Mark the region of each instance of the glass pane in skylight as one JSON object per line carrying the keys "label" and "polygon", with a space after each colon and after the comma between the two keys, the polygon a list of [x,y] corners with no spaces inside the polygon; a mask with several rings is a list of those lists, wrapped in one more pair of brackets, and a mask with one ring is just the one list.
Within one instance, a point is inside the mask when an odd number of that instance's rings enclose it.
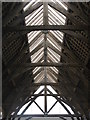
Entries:
{"label": "glass pane in skylight", "polygon": [[64,16],[60,16],[62,15],[58,13],[60,12],[58,12],[51,7],[49,6],[48,5],[50,17],[52,16],[52,20],[54,20],[58,23],[56,24],[60,23],[58,24],[63,24],[64,26],[65,22],[65,17]]}
{"label": "glass pane in skylight", "polygon": [[66,104],[63,102],[62,102],[70,112],[71,114],[75,114],[74,113],[70,107]]}
{"label": "glass pane in skylight", "polygon": [[44,96],[41,96],[39,97],[35,100],[44,112]]}
{"label": "glass pane in skylight", "polygon": [[43,113],[38,107],[35,103],[32,103],[29,108],[28,108],[24,114],[24,115],[27,114],[27,115],[30,114],[43,114]]}
{"label": "glass pane in skylight", "polygon": [[[28,22],[32,23],[38,16],[42,14],[43,10],[41,10],[38,12],[37,13],[34,17],[30,17],[26,20],[26,24],[30,23]],[[31,15],[30,14],[30,16],[31,16]]]}
{"label": "glass pane in skylight", "polygon": [[[31,46],[33,43],[36,42],[36,40],[43,39],[45,37],[43,35],[41,32],[38,32],[38,33],[36,32],[35,34],[37,34],[37,35],[35,35],[35,38],[32,37],[30,34],[28,38],[29,39],[29,42],[30,43],[29,46]],[[32,38],[34,38],[32,39]]]}
{"label": "glass pane in skylight", "polygon": [[52,110],[48,113],[51,114],[68,114],[68,113],[59,102],[52,108]]}
{"label": "glass pane in skylight", "polygon": [[48,51],[48,57],[54,62],[58,63],[58,62]]}
{"label": "glass pane in skylight", "polygon": [[30,53],[32,51],[37,47],[38,49],[38,45],[42,45],[43,41],[43,37],[42,39],[37,40],[39,41],[33,42],[35,43],[31,46],[30,47]]}
{"label": "glass pane in skylight", "polygon": [[60,46],[55,42],[57,41],[55,41],[49,36],[48,36],[47,40],[51,45],[52,43],[52,47],[53,46],[60,51],[61,51],[61,46]]}
{"label": "glass pane in skylight", "polygon": [[[27,25],[27,26],[30,25],[39,25],[36,23],[39,23],[37,22],[41,20],[42,21],[43,19],[43,15],[41,14],[37,17],[39,18],[34,19],[34,21],[30,21]],[[42,22],[41,22],[41,23],[42,23]]]}
{"label": "glass pane in skylight", "polygon": [[52,73],[57,79],[58,75],[52,68],[48,68],[48,70],[52,72]]}
{"label": "glass pane in skylight", "polygon": [[[50,31],[55,37],[57,40],[59,45],[60,41],[62,44],[63,40],[63,36],[61,37],[60,35],[60,37],[57,35],[58,33],[54,31]],[[61,34],[62,34],[62,33],[61,32]]]}
{"label": "glass pane in skylight", "polygon": [[43,81],[44,77],[44,72],[42,70],[41,72],[38,76],[34,78],[35,82],[36,83],[41,82],[42,79]]}
{"label": "glass pane in skylight", "polygon": [[47,112],[49,110],[56,101],[56,99],[55,98],[51,96],[47,96]]}
{"label": "glass pane in skylight", "polygon": [[[39,19],[34,25],[43,25],[43,20],[42,22],[43,18],[43,17]],[[31,25],[33,25],[32,23]]]}
{"label": "glass pane in skylight", "polygon": [[56,67],[50,67],[57,75],[58,73],[58,71]]}
{"label": "glass pane in skylight", "polygon": [[57,94],[57,93],[52,87],[48,85],[47,87],[53,94]]}
{"label": "glass pane in skylight", "polygon": [[61,2],[61,0],[56,0],[65,10],[69,10],[68,9],[64,2]]}
{"label": "glass pane in skylight", "polygon": [[30,102],[27,103],[21,108],[17,114],[18,115],[20,115],[23,111],[28,105]]}
{"label": "glass pane in skylight", "polygon": [[62,18],[62,17],[58,15],[56,16],[55,12],[54,14],[51,10],[49,10],[49,14],[48,14],[51,19],[58,25],[64,25],[65,24],[65,20],[63,19]]}
{"label": "glass pane in skylight", "polygon": [[59,62],[60,60],[60,55],[59,55],[51,49],[49,47],[48,49]]}
{"label": "glass pane in skylight", "polygon": [[40,86],[36,92],[33,94],[37,94],[44,89],[44,86]]}
{"label": "glass pane in skylight", "polygon": [[50,81],[52,83],[56,83],[56,82],[47,72],[47,77],[49,82]]}
{"label": "glass pane in skylight", "polygon": [[36,80],[40,78],[43,74],[43,72],[42,70],[39,74],[34,77],[34,80]]}
{"label": "glass pane in skylight", "polygon": [[44,54],[44,52],[41,52],[36,58],[32,60],[32,64],[33,63],[41,62],[42,64],[41,58],[43,58]]}
{"label": "glass pane in skylight", "polygon": [[33,31],[27,34],[28,38],[28,43],[32,42],[32,41],[37,35],[41,33],[40,31]]}
{"label": "glass pane in skylight", "polygon": [[39,61],[41,57],[42,57],[44,53],[43,48],[41,48],[41,49],[34,53],[31,57],[31,61],[35,63],[35,62]]}
{"label": "glass pane in skylight", "polygon": [[[34,0],[30,0],[32,1],[28,3],[23,9],[24,11],[28,10],[31,5],[32,5],[33,1]],[[21,0],[24,2],[25,2],[25,0]]]}
{"label": "glass pane in skylight", "polygon": [[49,19],[53,25],[60,25],[59,22],[58,22],[49,14],[48,13]]}
{"label": "glass pane in skylight", "polygon": [[42,67],[35,67],[34,71],[33,69],[33,74],[34,74]]}
{"label": "glass pane in skylight", "polygon": [[49,48],[48,50],[48,54],[49,52],[50,54],[53,58],[54,59],[56,60],[55,61],[59,62],[59,58],[58,60],[56,57],[52,52],[52,50],[51,52]]}
{"label": "glass pane in skylight", "polygon": [[49,73],[51,77],[56,81],[57,81],[57,76],[55,76],[52,72],[48,70],[47,73],[48,71],[48,75]]}
{"label": "glass pane in skylight", "polygon": [[51,20],[50,16],[48,19],[49,21],[49,25],[57,25]]}

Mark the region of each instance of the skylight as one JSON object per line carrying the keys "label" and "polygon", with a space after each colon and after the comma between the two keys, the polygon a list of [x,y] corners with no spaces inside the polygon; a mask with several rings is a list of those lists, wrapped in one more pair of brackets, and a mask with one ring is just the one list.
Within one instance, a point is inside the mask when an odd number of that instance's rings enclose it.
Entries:
{"label": "skylight", "polygon": [[[65,103],[61,101],[62,102],[58,102],[58,100],[57,102],[58,96],[56,100],[56,98],[51,96],[47,96],[47,108],[48,114],[68,114],[68,113],[62,105],[63,103],[65,107],[66,106],[68,110],[69,110],[71,114],[75,114],[74,113],[70,107]],[[30,104],[30,106],[31,107],[27,107],[29,108],[24,112],[24,115],[27,114],[25,115],[30,114],[43,114],[44,112],[45,101],[43,100],[45,100],[44,97],[46,96],[40,96],[38,97],[34,100],[36,101],[31,104],[29,103],[32,101],[30,99],[30,102],[29,102],[22,107],[18,113],[18,115],[22,113],[25,108]],[[47,88],[49,91],[50,92],[47,91],[47,94],[50,95],[50,93],[58,95],[57,94],[57,93],[51,86],[47,86]],[[43,86],[39,87],[39,88],[34,94],[34,95],[42,93],[40,94],[44,94],[44,86]]]}

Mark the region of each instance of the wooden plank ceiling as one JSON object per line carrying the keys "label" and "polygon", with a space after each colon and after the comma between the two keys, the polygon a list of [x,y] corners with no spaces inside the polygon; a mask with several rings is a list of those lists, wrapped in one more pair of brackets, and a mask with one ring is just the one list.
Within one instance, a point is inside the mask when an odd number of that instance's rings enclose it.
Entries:
{"label": "wooden plank ceiling", "polygon": [[[20,2],[7,3],[9,2],[2,3],[2,7],[3,39],[2,49],[3,53],[3,77],[2,75],[3,81],[3,111],[4,117],[11,116],[11,113],[14,112],[13,116],[17,115],[18,112],[22,106],[28,102],[30,98],[41,85],[45,86],[45,90],[47,89],[47,85],[49,85],[61,96],[62,100],[70,106],[73,110],[78,120],[79,120],[78,113],[79,112],[87,117],[88,120],[89,110],[90,108],[88,100],[89,98],[89,88],[88,86],[90,66],[90,53],[89,30],[89,3],[83,3],[75,2],[77,3],[64,2],[62,3],[58,0],[53,0],[50,2],[34,2],[32,0],[28,3],[24,2],[20,3]],[[45,105],[45,112],[47,112],[46,107]],[[57,98],[59,101],[60,103],[60,98]],[[72,116],[71,119],[75,119]],[[37,95],[40,96],[40,94]],[[46,94],[45,97],[46,99]]]}

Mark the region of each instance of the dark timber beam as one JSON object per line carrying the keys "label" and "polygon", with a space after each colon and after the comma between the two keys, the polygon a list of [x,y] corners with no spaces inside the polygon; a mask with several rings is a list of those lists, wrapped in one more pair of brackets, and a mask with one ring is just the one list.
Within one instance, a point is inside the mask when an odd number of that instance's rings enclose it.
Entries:
{"label": "dark timber beam", "polygon": [[[39,66],[43,67],[47,66],[45,67],[61,67],[65,68],[74,67],[75,68],[82,67],[84,66],[73,63],[55,63],[51,62],[53,63],[49,63],[45,62],[47,63],[25,63],[21,64],[23,63],[13,64],[14,65],[16,69],[16,73],[14,70],[12,73],[11,77],[9,78],[13,78],[13,79],[22,74],[30,70],[33,70],[35,66],[36,67],[41,67]],[[39,72],[40,72],[40,71],[39,70]]]}
{"label": "dark timber beam", "polygon": [[59,85],[58,81],[57,83],[46,83],[42,82],[44,83],[34,83],[33,82],[32,87],[35,86],[42,86],[46,84],[46,85],[55,86],[59,86]]}
{"label": "dark timber beam", "polygon": [[[79,115],[71,114],[73,115],[67,114],[54,114],[46,115],[48,116],[41,114],[37,114],[39,115],[35,114],[34,115],[32,114],[30,115],[16,115],[15,118],[21,117],[25,118],[23,117],[31,117],[29,116],[34,117],[81,117],[82,115],[81,114]],[[12,118],[12,117],[11,116],[11,118]]]}
{"label": "dark timber beam", "polygon": [[48,67],[52,66],[50,67],[82,67],[84,66],[74,63],[56,63],[52,62],[54,63],[42,62],[44,63],[25,63],[21,64],[23,63],[15,64],[15,66],[19,67],[20,66],[28,68],[29,67],[44,67],[44,66]]}
{"label": "dark timber beam", "polygon": [[4,33],[6,31],[7,32],[11,32],[15,31],[19,32],[22,31],[20,32],[27,31],[27,33],[33,31],[46,30],[61,30],[59,31],[64,30],[78,31],[85,30],[89,30],[89,26],[85,25],[77,25],[79,26],[75,25],[37,25],[35,26],[15,26],[9,27],[11,26],[5,27],[3,27]]}
{"label": "dark timber beam", "polygon": [[34,102],[40,110],[44,113],[45,113],[37,103],[37,102],[34,101]]}

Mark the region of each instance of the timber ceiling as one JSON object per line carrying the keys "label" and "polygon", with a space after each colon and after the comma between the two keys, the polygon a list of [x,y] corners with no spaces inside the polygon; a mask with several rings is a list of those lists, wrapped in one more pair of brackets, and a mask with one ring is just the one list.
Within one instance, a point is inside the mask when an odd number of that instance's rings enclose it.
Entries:
{"label": "timber ceiling", "polygon": [[89,27],[89,3],[78,3],[80,2],[74,3],[62,3],[57,0],[52,0],[54,1],[48,3],[46,2],[31,2],[30,3],[22,2],[23,3],[17,2],[10,3],[8,2],[2,3],[2,14],[3,36],[2,50],[3,54],[2,58],[3,66],[3,77],[2,75],[3,81],[3,109],[5,117],[10,116],[13,111],[15,116],[23,105],[28,102],[32,94],[42,85],[49,85],[53,87],[58,94],[61,94],[63,100],[70,105],[75,112],[76,116],[78,114],[78,110],[82,115],[86,115],[88,119],[88,110],[89,104],[88,100],[89,92],[88,84],[90,67],[90,53],[89,30],[88,25]]}

